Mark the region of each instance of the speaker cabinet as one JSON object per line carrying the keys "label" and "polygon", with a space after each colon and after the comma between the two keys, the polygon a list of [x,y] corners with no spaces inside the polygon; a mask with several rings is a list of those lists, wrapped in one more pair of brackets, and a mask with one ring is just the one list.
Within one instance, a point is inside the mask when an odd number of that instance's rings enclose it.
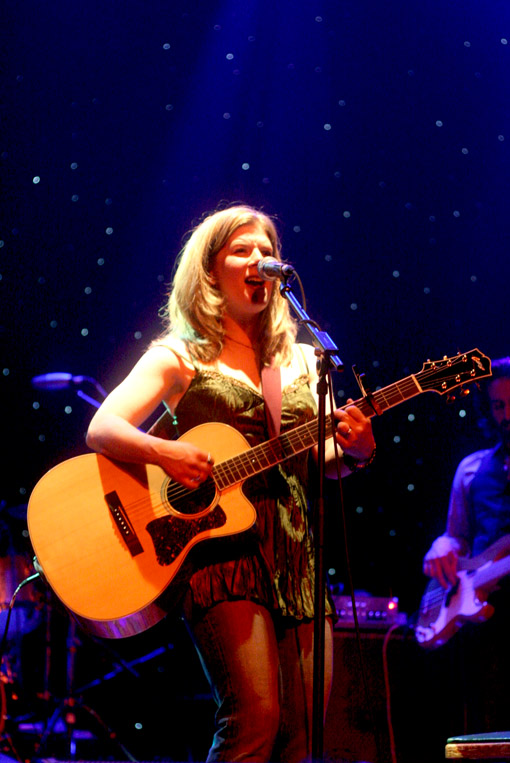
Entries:
{"label": "speaker cabinet", "polygon": [[[401,762],[424,763],[444,759],[444,744],[452,729],[462,729],[462,699],[459,695],[458,683],[448,650],[428,652],[418,645],[410,632],[393,631],[385,648],[385,632],[361,631],[361,651],[365,667],[366,689],[363,682],[357,638],[352,630],[336,630],[334,634],[334,675],[332,691],[327,711],[324,738],[324,758],[329,763],[383,763],[393,760],[391,748],[392,740],[397,760]],[[389,694],[385,685],[385,654],[386,658]]]}
{"label": "speaker cabinet", "polygon": [[381,634],[362,632],[361,637],[362,651],[367,683],[365,695],[358,645],[353,631],[334,631],[334,676],[332,690],[327,711],[324,738],[324,756],[326,761],[340,761],[376,763],[379,759],[378,744],[383,743],[385,754],[381,756],[381,760],[388,760],[389,743],[386,731],[384,677],[382,667],[382,646],[383,642]]}

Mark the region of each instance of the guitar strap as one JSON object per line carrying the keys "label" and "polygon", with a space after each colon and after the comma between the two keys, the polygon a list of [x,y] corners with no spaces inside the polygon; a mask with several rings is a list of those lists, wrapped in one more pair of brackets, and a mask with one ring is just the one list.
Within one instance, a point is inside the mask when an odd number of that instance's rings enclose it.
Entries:
{"label": "guitar strap", "polygon": [[281,416],[281,402],[282,398],[281,383],[281,374],[279,366],[272,365],[262,367],[261,375],[262,391],[265,402],[267,424],[270,438],[278,436],[280,432]]}

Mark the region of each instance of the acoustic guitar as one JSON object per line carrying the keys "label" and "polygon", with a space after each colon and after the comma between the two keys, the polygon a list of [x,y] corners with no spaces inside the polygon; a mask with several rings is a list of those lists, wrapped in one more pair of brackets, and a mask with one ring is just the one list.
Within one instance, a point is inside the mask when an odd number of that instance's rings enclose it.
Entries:
{"label": "acoustic guitar", "polygon": [[[191,549],[199,543],[247,531],[256,521],[255,509],[242,492],[245,480],[313,446],[318,439],[318,423],[315,419],[254,447],[234,428],[220,423],[203,424],[188,431],[179,439],[193,443],[214,456],[213,476],[192,491],[172,480],[159,466],[122,463],[91,453],[66,460],[49,471],[37,483],[30,497],[27,512],[28,529],[38,565],[52,590],[83,628],[96,635],[107,638],[119,638],[136,634],[156,624],[165,616],[192,570]],[[491,375],[490,359],[475,349],[467,353],[424,364],[422,370],[354,402],[366,416],[374,416],[428,390],[444,394],[462,385]],[[331,414],[328,436],[332,437],[334,420]]]}

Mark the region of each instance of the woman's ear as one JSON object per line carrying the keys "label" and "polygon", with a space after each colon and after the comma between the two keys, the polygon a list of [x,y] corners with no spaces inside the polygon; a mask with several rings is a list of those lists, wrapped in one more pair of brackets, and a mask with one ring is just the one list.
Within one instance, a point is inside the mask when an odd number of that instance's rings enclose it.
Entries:
{"label": "woman's ear", "polygon": [[207,275],[208,281],[211,286],[217,286],[217,279],[215,271],[214,262],[209,264],[209,266],[207,270]]}

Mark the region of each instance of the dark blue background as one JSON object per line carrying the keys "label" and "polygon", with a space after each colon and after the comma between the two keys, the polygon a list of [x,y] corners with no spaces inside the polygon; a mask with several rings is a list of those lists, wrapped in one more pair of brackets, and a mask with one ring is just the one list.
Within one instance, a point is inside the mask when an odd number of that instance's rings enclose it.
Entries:
{"label": "dark blue background", "polygon": [[[237,3],[34,3],[4,7],[5,109],[1,148],[3,189],[1,261],[4,433],[8,460],[0,495],[10,506],[25,502],[35,481],[53,464],[84,449],[83,436],[93,408],[70,392],[34,391],[30,378],[53,370],[89,375],[111,390],[161,327],[158,315],[183,236],[200,216],[222,202],[245,201],[278,216],[285,257],[296,265],[305,287],[309,312],[337,342],[347,369],[335,386],[357,395],[350,367],[355,362],[373,387],[387,384],[421,368],[423,361],[478,347],[493,358],[507,353],[509,141],[509,11],[504,3],[445,2],[379,4],[373,2]],[[378,567],[373,585],[397,595],[411,583],[400,567],[404,556],[417,576],[422,549],[442,526],[452,471],[459,457],[478,442],[470,406],[446,407],[441,399],[427,394],[375,422],[381,453],[371,475],[355,480],[364,513],[349,512],[355,536],[363,540],[358,564]]]}
{"label": "dark blue background", "polygon": [[[45,2],[5,0],[3,12],[4,97],[0,143],[2,190],[0,266],[4,468],[0,494],[5,508],[26,504],[33,485],[52,465],[85,450],[84,436],[93,408],[70,391],[33,390],[32,376],[58,370],[94,377],[108,390],[118,383],[161,327],[158,315],[182,239],[193,223],[222,203],[247,202],[277,216],[286,258],[296,266],[306,290],[308,311],[337,342],[347,370],[334,383],[339,391],[358,396],[350,367],[355,362],[375,389],[421,369],[422,362],[476,347],[493,358],[509,354],[508,322],[510,11],[503,0],[481,4],[472,0],[379,3],[373,0],[246,2]],[[484,443],[470,397],[447,407],[443,398],[426,394],[390,412],[374,423],[380,452],[371,472],[345,481],[345,491],[356,588],[400,597],[402,609],[413,612],[422,592],[421,560],[432,539],[443,529],[450,483],[459,458]],[[345,582],[341,541],[329,551],[337,582]]]}

